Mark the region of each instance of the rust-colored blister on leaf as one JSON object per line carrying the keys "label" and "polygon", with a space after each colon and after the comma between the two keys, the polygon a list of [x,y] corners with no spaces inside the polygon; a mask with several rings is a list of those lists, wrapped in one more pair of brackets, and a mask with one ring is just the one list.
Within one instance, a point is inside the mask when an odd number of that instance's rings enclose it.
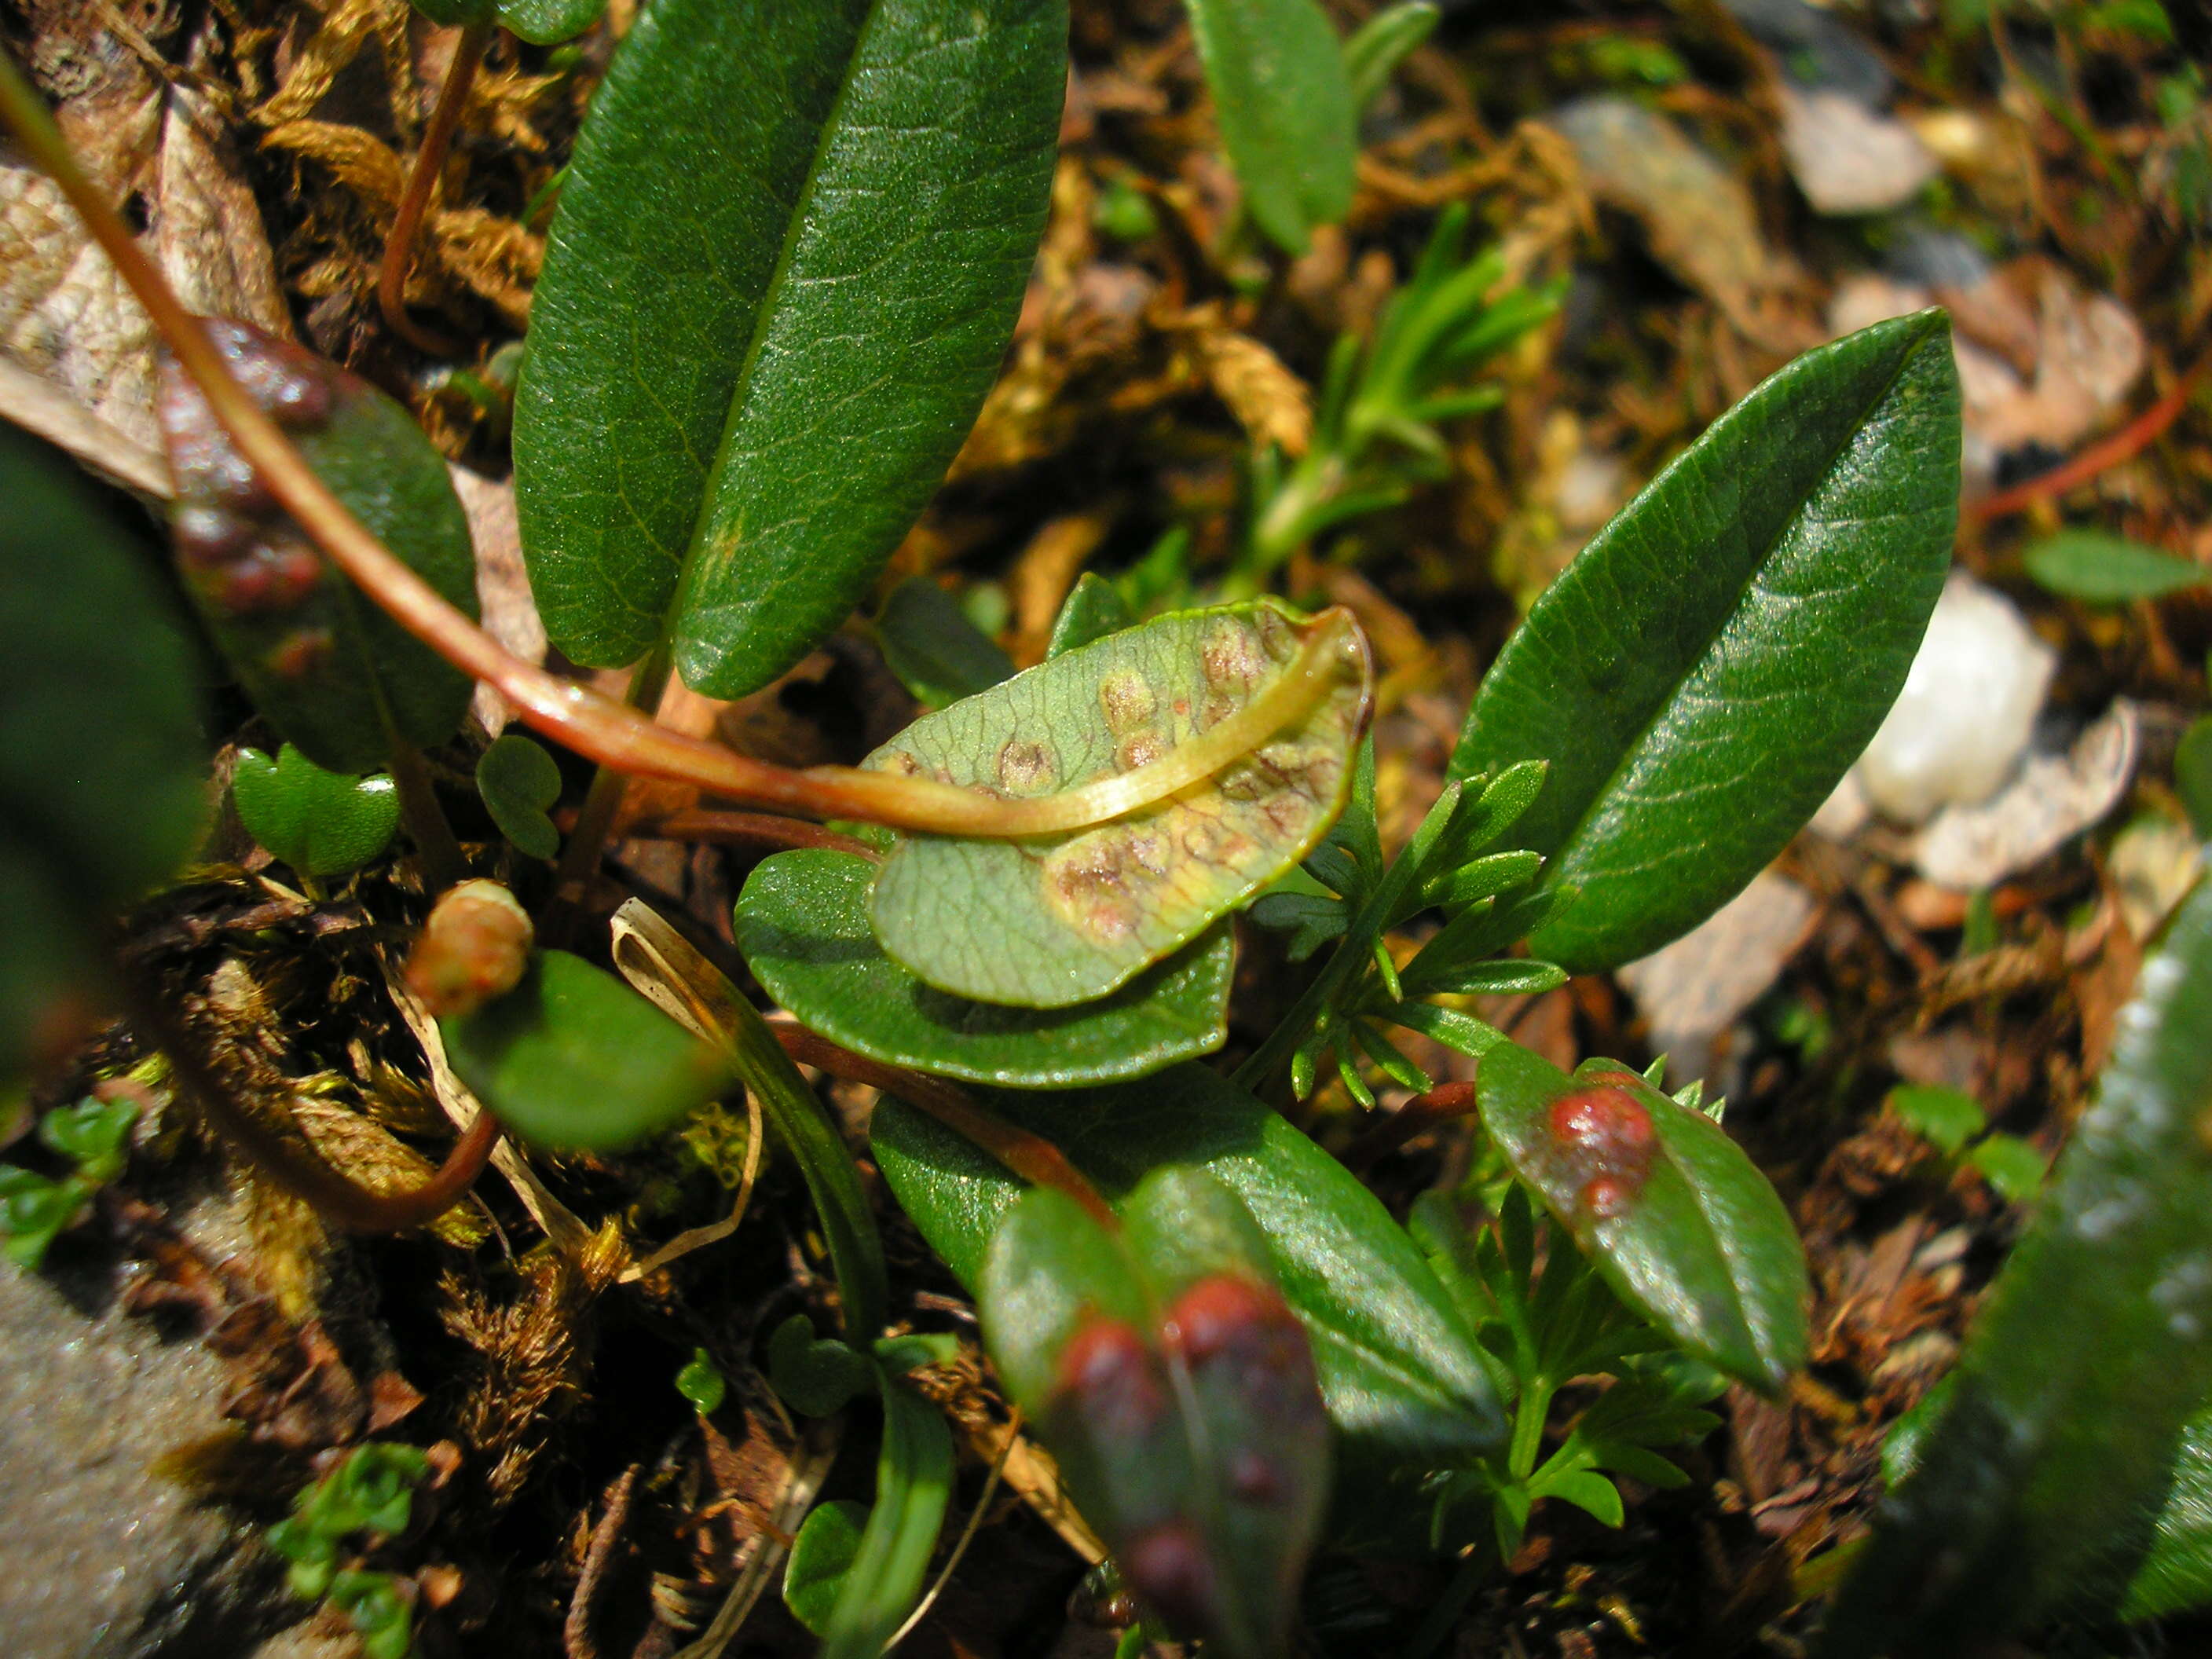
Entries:
{"label": "rust-colored blister on leaf", "polygon": [[1359,631],[1340,611],[1311,617],[1267,601],[1169,615],[1071,652],[921,720],[868,759],[867,767],[945,781],[1012,800],[1053,795],[1164,766],[1224,722],[1273,697],[1285,703],[1285,719],[1237,756],[1162,799],[1091,828],[1016,842],[915,835],[902,838],[886,858],[872,900],[872,919],[885,951],[927,982],[978,1000],[1025,1006],[1059,1007],[1102,996],[1184,943],[1310,852],[1341,811],[1371,697],[1371,666]]}

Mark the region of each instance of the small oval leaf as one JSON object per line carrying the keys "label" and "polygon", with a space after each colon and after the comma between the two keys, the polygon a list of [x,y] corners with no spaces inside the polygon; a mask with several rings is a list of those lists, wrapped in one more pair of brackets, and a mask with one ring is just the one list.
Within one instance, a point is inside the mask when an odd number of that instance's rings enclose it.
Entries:
{"label": "small oval leaf", "polygon": [[1548,856],[1544,883],[1563,900],[1529,941],[1533,953],[1581,973],[1607,969],[1655,951],[1717,910],[1779,852],[1859,756],[1901,689],[1948,567],[1959,491],[1960,399],[1947,320],[1938,311],[1882,323],[1803,356],[1770,377],[1717,421],[1588,544],[1535,605],[1484,680],[1449,766],[1462,778],[1532,758],[1552,762],[1545,790],[1516,831],[1516,842]]}
{"label": "small oval leaf", "polygon": [[517,505],[533,588],[552,641],[580,664],[619,667],[666,640],[684,683],[713,696],[736,697],[767,684],[849,612],[932,492],[973,421],[1009,338],[1044,218],[1066,70],[1066,0],[829,0],[799,5],[662,0],[641,13],[592,101],[550,232],[514,418]]}
{"label": "small oval leaf", "polygon": [[1139,1077],[1219,1048],[1226,1038],[1226,1011],[1234,959],[1233,939],[1224,923],[1106,997],[1065,1009],[1024,1009],[974,1001],[926,985],[884,953],[867,918],[875,865],[854,854],[808,849],[776,854],[755,868],[735,908],[735,933],[739,950],[769,994],[813,1030],[869,1058],[969,1081],[1020,1088],[1063,1087]]}
{"label": "small oval leaf", "polygon": [[549,860],[557,855],[561,838],[547,811],[559,799],[562,784],[558,765],[543,746],[520,733],[508,732],[494,740],[477,762],[475,778],[485,807],[503,836],[520,851],[532,857]]}
{"label": "small oval leaf", "polygon": [[[164,356],[158,407],[177,491],[172,522],[182,580],[218,647],[260,713],[318,766],[359,775],[386,763],[393,737],[427,748],[452,737],[467,710],[473,683],[360,595],[283,512],[175,361]],[[444,461],[404,408],[370,384],[295,346],[243,323],[208,319],[203,326],[249,393],[288,433],[319,477],[371,532],[471,619],[478,614],[471,535]]]}
{"label": "small oval leaf", "polygon": [[548,46],[573,39],[593,27],[605,11],[607,0],[497,0],[497,20],[518,38],[535,45]]}
{"label": "small oval leaf", "polygon": [[[1307,712],[1243,757],[1164,800],[1098,827],[1019,842],[926,836],[902,836],[885,858],[871,900],[873,926],[887,952],[927,984],[979,1001],[1052,1009],[1103,997],[1178,948],[1304,856],[1334,822],[1351,784],[1350,757],[1365,725],[1371,677],[1364,642],[1349,629],[1345,650],[1332,649],[1314,672],[1324,677]],[[1015,799],[1054,794],[1170,758],[1179,748],[1278,688],[1309,641],[1343,623],[1336,612],[1312,619],[1265,601],[1166,616],[1064,654],[918,722],[866,760],[868,768],[933,778]]]}
{"label": "small oval leaf", "polygon": [[835,1500],[817,1504],[807,1515],[792,1544],[781,1589],[786,1606],[811,1635],[825,1636],[849,1574],[859,1556],[862,1532],[868,1513],[865,1506],[850,1500]]}
{"label": "small oval leaf", "polygon": [[2052,592],[2092,603],[2118,604],[2137,599],[2151,599],[2212,581],[2212,571],[2188,558],[2102,532],[2069,529],[2030,547],[2022,556],[2024,566],[2038,583]]}
{"label": "small oval leaf", "polygon": [[287,743],[275,759],[251,748],[239,751],[232,783],[233,799],[241,823],[259,845],[301,874],[317,878],[346,873],[371,861],[386,848],[397,830],[400,814],[397,787],[388,775],[358,776],[325,770]]}
{"label": "small oval leaf", "polygon": [[[1419,1249],[1370,1192],[1338,1162],[1273,1111],[1200,1066],[1186,1063],[1135,1084],[1060,1095],[996,1093],[988,1102],[997,1114],[1053,1140],[1109,1197],[1128,1191],[1152,1168],[1170,1162],[1203,1168],[1237,1195],[1267,1238],[1274,1279],[1312,1339],[1323,1395],[1332,1417],[1358,1453],[1390,1467],[1407,1457],[1448,1457],[1496,1444],[1504,1425],[1486,1369],[1460,1315]],[[898,1200],[956,1275],[972,1288],[979,1283],[988,1241],[1024,1188],[1016,1179],[971,1144],[892,1097],[884,1099],[872,1122],[872,1148]]]}
{"label": "small oval leaf", "polygon": [[1343,52],[1328,17],[1313,0],[1189,0],[1192,30],[1214,100],[1224,147],[1245,192],[1247,210],[1268,237],[1292,254],[1304,252],[1315,227],[1340,221],[1352,206],[1358,150],[1357,108]]}
{"label": "small oval leaf", "polygon": [[1803,1249],[1786,1209],[1765,1178],[1719,1127],[1699,1112],[1682,1107],[1615,1061],[1589,1060],[1571,1078],[1510,1041],[1484,1054],[1476,1085],[1483,1125],[1516,1175],[1538,1194],[1620,1297],[1688,1349],[1757,1390],[1773,1394],[1805,1358],[1809,1285]]}
{"label": "small oval leaf", "polygon": [[617,977],[565,951],[539,951],[514,991],[473,1012],[441,1023],[455,1072],[508,1128],[527,1142],[554,1148],[615,1151],[668,1127],[731,1086],[727,1064],[713,1048],[692,1037]]}

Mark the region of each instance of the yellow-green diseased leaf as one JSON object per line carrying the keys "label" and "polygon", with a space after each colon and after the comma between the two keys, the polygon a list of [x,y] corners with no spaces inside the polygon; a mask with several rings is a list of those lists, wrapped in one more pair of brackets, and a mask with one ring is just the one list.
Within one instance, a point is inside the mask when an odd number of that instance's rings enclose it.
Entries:
{"label": "yellow-green diseased leaf", "polygon": [[2160,1505],[2149,1547],[2130,1581],[2120,1607],[2121,1617],[2130,1621],[2160,1618],[2212,1605],[2212,1412],[2200,1411],[2185,1425],[2163,1501]]}
{"label": "yellow-green diseased leaf", "polygon": [[559,851],[560,836],[547,811],[559,799],[562,783],[557,764],[542,745],[520,733],[510,732],[498,738],[478,760],[475,779],[487,811],[505,837],[525,854],[542,860],[552,860]]}
{"label": "yellow-green diseased leaf", "polygon": [[659,0],[640,14],[593,95],[549,233],[514,417],[517,507],[533,590],[552,641],[580,664],[618,667],[665,643],[684,684],[720,698],[756,690],[794,663],[854,608],[942,477],[995,375],[1019,307],[1047,210],[1067,64],[1066,0],[805,0],[804,4]]}
{"label": "yellow-green diseased leaf", "polygon": [[868,920],[868,902],[876,867],[871,860],[847,854],[805,849],[776,854],[755,868],[735,908],[735,934],[739,950],[769,994],[811,1030],[868,1058],[965,1080],[1022,1088],[1060,1087],[1136,1078],[1218,1048],[1224,1043],[1235,947],[1225,921],[1104,998],[1061,1009],[1023,1008],[975,1001],[927,986],[883,952]]}
{"label": "yellow-green diseased leaf", "polygon": [[[395,738],[426,748],[452,737],[467,710],[473,683],[401,628],[325,560],[279,507],[173,359],[163,361],[158,409],[177,491],[171,520],[179,575],[217,647],[261,714],[316,765],[358,775],[386,765]],[[240,322],[207,320],[208,336],[262,409],[283,427],[321,481],[388,548],[471,619],[478,612],[471,535],[444,461],[404,408],[373,386],[300,348]]]}
{"label": "yellow-green diseased leaf", "polygon": [[1650,953],[1711,915],[1775,857],[1861,753],[1901,690],[1949,565],[1959,493],[1960,393],[1946,317],[1929,312],[1881,323],[1806,354],[1765,380],[1712,426],[1590,541],[1535,604],[1484,679],[1449,769],[1464,778],[1533,758],[1552,763],[1542,793],[1514,830],[1515,843],[1547,855],[1543,886],[1560,901],[1528,940],[1533,954],[1584,974]]}
{"label": "yellow-green diseased leaf", "polygon": [[59,452],[0,424],[0,634],[10,642],[10,664],[0,684],[0,1083],[77,1038],[80,1016],[97,1006],[83,994],[100,977],[103,933],[113,911],[173,872],[192,853],[207,818],[206,744],[200,723],[202,697],[185,626],[156,580],[152,544]]}
{"label": "yellow-green diseased leaf", "polygon": [[1971,1332],[1914,1470],[1878,1509],[1873,1536],[1831,1610],[1826,1651],[1837,1659],[1945,1659],[2062,1613],[2094,1619],[2122,1604],[2155,1511],[2169,1493],[2186,1427],[2212,1398],[2212,888],[2200,885],[2176,915],[2160,949],[2145,963],[2095,1096]]}
{"label": "yellow-green diseased leaf", "polygon": [[878,874],[870,915],[886,952],[929,985],[977,1001],[1056,1008],[1103,997],[1183,945],[1304,856],[1335,820],[1351,784],[1351,754],[1364,728],[1372,677],[1364,642],[1337,612],[1308,619],[1270,599],[1237,605],[1171,614],[1054,658],[988,691],[923,719],[866,759],[866,767],[945,781],[1016,799],[1054,794],[1162,762],[1278,687],[1297,690],[1304,712],[1243,756],[1164,800],[1093,829],[1018,842],[909,835],[896,842]]}
{"label": "yellow-green diseased leaf", "polygon": [[1013,662],[991,638],[981,631],[945,590],[926,577],[912,577],[901,584],[886,598],[875,625],[886,662],[908,691],[930,708],[938,708],[981,691],[1013,675]]}
{"label": "yellow-green diseased leaf", "polygon": [[1215,1177],[1194,1169],[1157,1169],[1121,1200],[1118,1237],[1065,1193],[1036,1188],[1014,1204],[992,1241],[977,1298],[987,1344],[1009,1388],[1060,1462],[1082,1510],[1113,1547],[1126,1583],[1175,1630],[1235,1659],[1269,1659],[1285,1650],[1299,1577],[1319,1528],[1331,1476],[1328,1428],[1307,1334],[1271,1279],[1267,1239],[1242,1203]]}
{"label": "yellow-green diseased leaf", "polygon": [[616,1150],[669,1127],[731,1086],[727,1064],[713,1048],[694,1038],[617,978],[568,952],[538,951],[517,989],[475,1012],[441,1022],[456,1073],[515,1135],[526,1142],[555,1149]]}
{"label": "yellow-green diseased leaf", "polygon": [[830,1620],[858,1555],[867,1511],[864,1505],[849,1500],[836,1500],[818,1504],[808,1513],[794,1540],[787,1565],[782,1592],[786,1606],[808,1632],[818,1638],[827,1633]]}
{"label": "yellow-green diseased leaf", "polygon": [[497,0],[498,21],[520,38],[534,45],[550,45],[573,39],[595,26],[605,10],[606,0]]}
{"label": "yellow-green diseased leaf", "polygon": [[1358,148],[1357,109],[1342,49],[1328,20],[1315,0],[1188,0],[1193,32],[1214,100],[1222,137],[1254,221],[1278,245],[1292,254],[1304,252],[1314,228],[1341,220],[1352,204]]}
{"label": "yellow-green diseased leaf", "polygon": [[1049,660],[1132,625],[1135,618],[1116,586],[1091,571],[1082,572],[1056,617],[1046,653]]}
{"label": "yellow-green diseased leaf", "polygon": [[[1267,1238],[1272,1278],[1309,1330],[1325,1402],[1351,1453],[1370,1468],[1395,1468],[1409,1459],[1455,1460],[1497,1444],[1504,1431],[1495,1395],[1474,1337],[1419,1249],[1374,1195],[1335,1159],[1258,1100],[1196,1064],[1184,1064],[1137,1083],[1058,1095],[998,1092],[988,1100],[993,1111],[1053,1141],[1110,1199],[1130,1191],[1151,1171],[1170,1163],[1201,1168],[1237,1195]],[[896,1197],[937,1253],[970,1290],[979,1285],[990,1241],[1024,1188],[996,1161],[927,1115],[886,1097],[872,1121],[872,1150]]]}
{"label": "yellow-green diseased leaf", "polygon": [[251,748],[239,751],[233,779],[233,798],[240,822],[258,843],[299,873],[317,878],[342,874],[361,867],[382,854],[397,831],[400,805],[393,781],[386,775],[356,776],[325,770],[288,743],[275,759]]}
{"label": "yellow-green diseased leaf", "polygon": [[2063,532],[2029,548],[2023,556],[2024,567],[2038,583],[2052,592],[2092,603],[2117,605],[2132,599],[2154,598],[2212,581],[2212,572],[2188,558],[2101,532],[2075,530]]}
{"label": "yellow-green diseased leaf", "polygon": [[1772,1395],[1805,1359],[1810,1291],[1804,1253],[1787,1211],[1766,1179],[1721,1127],[1699,1112],[1680,1105],[1617,1062],[1591,1060],[1571,1078],[1518,1044],[1502,1042],[1484,1054],[1476,1086],[1483,1125],[1516,1174],[1539,1196],[1624,1302],[1657,1324],[1687,1350],[1757,1390]]}

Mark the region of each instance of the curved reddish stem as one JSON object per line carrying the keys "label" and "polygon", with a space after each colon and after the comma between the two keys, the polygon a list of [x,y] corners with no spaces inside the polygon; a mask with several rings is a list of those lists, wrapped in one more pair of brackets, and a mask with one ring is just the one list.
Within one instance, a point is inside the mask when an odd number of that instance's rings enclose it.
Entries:
{"label": "curved reddish stem", "polygon": [[456,46],[412,166],[385,248],[380,269],[378,300],[385,320],[394,331],[428,355],[448,357],[460,349],[455,343],[414,322],[405,312],[404,284],[412,267],[416,237],[458,125],[467,93],[495,26],[482,22],[465,28]]}
{"label": "curved reddish stem", "polygon": [[1979,525],[2022,510],[2039,501],[2051,499],[2089,482],[2106,471],[2134,457],[2162,436],[2185,410],[2197,383],[2212,365],[2212,353],[2197,362],[2167,393],[2118,433],[2087,447],[2065,464],[1966,506],[1967,520]]}
{"label": "curved reddish stem", "polygon": [[890,1093],[932,1116],[991,1155],[1012,1172],[1035,1185],[1051,1187],[1074,1199],[1109,1231],[1119,1231],[1120,1220],[1097,1189],[1055,1145],[982,1109],[954,1083],[856,1054],[792,1022],[779,1019],[767,1022],[790,1058],[830,1074]]}
{"label": "curved reddish stem", "polygon": [[1477,1086],[1469,1081],[1443,1084],[1411,1099],[1382,1121],[1372,1126],[1347,1148],[1340,1161],[1353,1170],[1364,1170],[1379,1158],[1437,1125],[1473,1114],[1477,1109]]}
{"label": "curved reddish stem", "polygon": [[727,811],[688,809],[633,826],[628,833],[642,837],[682,841],[820,849],[847,853],[879,862],[879,849],[865,842],[822,828],[810,821],[773,815]]}

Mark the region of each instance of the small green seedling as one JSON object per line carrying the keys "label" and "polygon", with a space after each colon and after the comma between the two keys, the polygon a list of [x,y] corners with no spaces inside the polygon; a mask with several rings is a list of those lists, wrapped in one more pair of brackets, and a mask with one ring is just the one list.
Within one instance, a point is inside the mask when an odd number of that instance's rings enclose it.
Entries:
{"label": "small green seedling", "polygon": [[416,1447],[373,1442],[353,1449],[330,1473],[295,1496],[292,1516],[268,1529],[268,1543],[288,1564],[288,1584],[294,1594],[306,1599],[326,1598],[349,1615],[371,1659],[405,1659],[411,1651],[410,1606],[394,1574],[339,1564],[359,1547],[374,1547],[404,1534],[412,1521],[414,1490],[430,1470],[428,1456]]}
{"label": "small green seedling", "polygon": [[721,1405],[726,1395],[726,1380],[704,1347],[695,1348],[693,1358],[679,1370],[674,1382],[678,1391],[702,1417],[711,1416]]}
{"label": "small green seedling", "polygon": [[129,1138],[138,1116],[138,1107],[126,1099],[105,1100],[88,1096],[74,1105],[54,1108],[41,1118],[37,1132],[40,1142],[73,1164],[71,1172],[56,1181],[15,1164],[0,1164],[0,1252],[21,1267],[36,1269],[54,1238],[82,1216],[92,1195],[122,1173],[128,1155]]}
{"label": "small green seedling", "polygon": [[1975,1170],[2007,1201],[2022,1205],[2033,1200],[2042,1189],[2048,1164],[2045,1154],[2027,1141],[2004,1132],[1989,1130],[1986,1112],[1972,1097],[1958,1090],[1937,1085],[1903,1085],[1892,1090],[1884,1103],[1890,1112],[1941,1152],[1952,1165]]}
{"label": "small green seedling", "polygon": [[557,764],[542,745],[520,733],[509,732],[495,740],[478,760],[475,779],[485,806],[500,830],[518,849],[532,858],[550,860],[559,851],[560,836],[547,811],[559,799],[562,782]]}
{"label": "small green seedling", "polygon": [[233,780],[233,799],[240,821],[257,842],[299,874],[313,880],[349,873],[383,854],[399,826],[400,804],[393,780],[385,775],[356,776],[326,770],[287,743],[275,759],[251,748],[240,751]]}

